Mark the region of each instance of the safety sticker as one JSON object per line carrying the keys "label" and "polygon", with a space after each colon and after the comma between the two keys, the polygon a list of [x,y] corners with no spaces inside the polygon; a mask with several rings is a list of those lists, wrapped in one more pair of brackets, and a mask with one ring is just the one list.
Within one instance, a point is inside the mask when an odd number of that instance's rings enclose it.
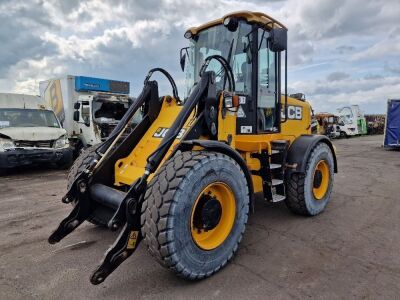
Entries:
{"label": "safety sticker", "polygon": [[8,121],[0,121],[0,128],[10,127],[8,126],[10,126],[10,122]]}
{"label": "safety sticker", "polygon": [[243,133],[252,133],[252,126],[241,126],[241,128],[240,132]]}
{"label": "safety sticker", "polygon": [[239,96],[239,104],[246,104],[246,97],[244,96]]}
{"label": "safety sticker", "polygon": [[127,249],[135,249],[138,236],[139,232],[140,231],[131,231],[130,234],[129,239],[127,245]]}
{"label": "safety sticker", "polygon": [[237,113],[237,117],[240,118],[245,118],[246,116],[244,111],[242,107],[243,106],[239,106]]}
{"label": "safety sticker", "polygon": [[[158,138],[164,138],[169,129],[170,128],[160,127],[159,127],[153,135],[153,137]],[[176,138],[179,139],[185,134],[186,130],[185,128],[182,128]]]}

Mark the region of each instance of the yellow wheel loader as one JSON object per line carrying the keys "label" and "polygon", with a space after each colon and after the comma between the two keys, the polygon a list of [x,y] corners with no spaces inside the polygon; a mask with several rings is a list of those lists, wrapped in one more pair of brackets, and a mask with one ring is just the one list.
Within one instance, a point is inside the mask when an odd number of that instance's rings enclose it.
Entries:
{"label": "yellow wheel loader", "polygon": [[[86,220],[120,232],[114,244],[109,248],[100,264],[91,277],[92,284],[101,283],[144,242],[149,251],[163,266],[188,279],[201,279],[212,275],[226,265],[236,252],[244,233],[249,211],[254,210],[254,196],[259,193],[268,202],[284,201],[290,210],[299,214],[311,216],[322,213],[331,196],[334,174],[338,169],[333,144],[324,136],[311,134],[311,107],[305,100],[287,97],[286,83],[282,94],[281,69],[287,74],[287,29],[282,23],[262,13],[241,11],[188,30],[184,35],[189,41],[189,47],[181,49],[181,66],[186,72],[186,97],[180,98],[174,81],[168,72],[161,68],[151,69],[145,80],[142,92],[106,141],[99,145],[88,149],[75,163],[69,175],[68,190],[62,201],[73,205],[73,209],[49,238],[51,244],[57,243]],[[159,96],[157,84],[151,77],[154,72],[161,72],[171,83],[172,95]],[[143,116],[141,122],[131,130],[131,119],[139,110]]]}

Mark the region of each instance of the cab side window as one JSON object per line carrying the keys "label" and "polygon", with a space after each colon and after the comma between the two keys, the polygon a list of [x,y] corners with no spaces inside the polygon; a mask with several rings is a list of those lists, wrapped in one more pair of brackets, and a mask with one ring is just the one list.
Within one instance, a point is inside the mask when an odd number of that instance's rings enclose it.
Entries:
{"label": "cab side window", "polygon": [[258,105],[257,114],[257,122],[258,130],[262,132],[276,131],[276,104],[277,100],[276,79],[276,53],[269,50],[267,41],[269,33],[259,29],[258,32],[258,42],[259,46],[258,57],[258,70],[257,93],[257,101]]}
{"label": "cab side window", "polygon": [[85,124],[90,124],[90,106],[88,101],[82,101],[81,110],[81,115],[82,119]]}

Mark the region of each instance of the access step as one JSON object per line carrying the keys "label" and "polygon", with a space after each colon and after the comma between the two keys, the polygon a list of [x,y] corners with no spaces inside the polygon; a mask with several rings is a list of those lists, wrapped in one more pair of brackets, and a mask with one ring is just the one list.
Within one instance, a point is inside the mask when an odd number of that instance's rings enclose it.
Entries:
{"label": "access step", "polygon": [[272,179],[272,186],[275,186],[280,185],[284,183],[284,181],[280,179]]}
{"label": "access step", "polygon": [[285,200],[286,197],[284,195],[276,194],[271,195],[273,196],[272,200],[271,202],[275,203]]}
{"label": "access step", "polygon": [[278,169],[282,167],[282,165],[281,164],[277,164],[271,163],[270,165],[270,169]]}
{"label": "access step", "polygon": [[281,151],[277,150],[273,150],[275,149],[271,150],[271,155],[273,155],[281,153]]}

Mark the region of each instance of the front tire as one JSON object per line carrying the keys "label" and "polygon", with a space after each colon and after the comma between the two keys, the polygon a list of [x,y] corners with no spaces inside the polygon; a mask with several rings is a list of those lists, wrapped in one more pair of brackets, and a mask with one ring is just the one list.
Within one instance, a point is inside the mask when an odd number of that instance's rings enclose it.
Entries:
{"label": "front tire", "polygon": [[169,268],[182,277],[190,279],[201,279],[212,275],[226,265],[236,252],[243,235],[248,216],[249,206],[249,190],[245,176],[239,165],[232,158],[219,153],[200,151],[180,153],[165,163],[151,181],[146,192],[141,214],[142,233],[150,253],[165,267]]}
{"label": "front tire", "polygon": [[325,208],[329,202],[333,186],[334,166],[333,156],[330,147],[324,143],[318,143],[311,152],[307,161],[306,171],[305,174],[297,173],[292,174],[288,180],[286,186],[287,196],[285,201],[288,208],[294,213],[303,215],[312,216],[320,214]]}

